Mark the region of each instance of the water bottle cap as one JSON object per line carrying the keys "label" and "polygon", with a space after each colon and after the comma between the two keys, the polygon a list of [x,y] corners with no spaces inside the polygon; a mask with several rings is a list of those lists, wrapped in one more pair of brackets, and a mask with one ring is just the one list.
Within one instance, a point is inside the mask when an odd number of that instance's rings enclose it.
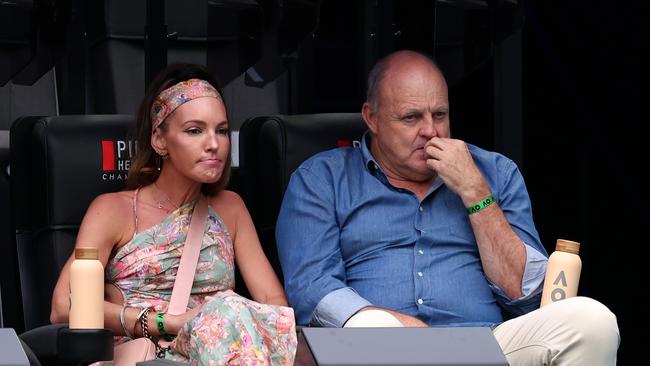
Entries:
{"label": "water bottle cap", "polygon": [[75,248],[75,259],[98,259],[98,252],[97,248],[83,247],[78,247],[80,248]]}
{"label": "water bottle cap", "polygon": [[558,239],[556,243],[556,250],[570,253],[577,254],[579,253],[580,245],[580,243],[578,242],[567,240],[562,239]]}

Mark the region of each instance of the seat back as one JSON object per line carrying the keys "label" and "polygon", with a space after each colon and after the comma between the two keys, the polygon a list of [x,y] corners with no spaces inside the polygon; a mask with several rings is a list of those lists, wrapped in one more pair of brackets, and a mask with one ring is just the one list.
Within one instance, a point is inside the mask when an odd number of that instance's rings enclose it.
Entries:
{"label": "seat back", "polygon": [[359,113],[329,113],[321,114],[282,116],[284,115],[257,117],[249,119],[242,125],[239,136],[240,152],[240,171],[242,182],[241,193],[253,219],[264,250],[278,276],[282,279],[282,274],[277,254],[275,239],[275,226],[281,203],[291,175],[301,163],[316,153],[339,147],[358,145],[367,127]]}
{"label": "seat back", "polygon": [[0,328],[13,328],[21,324],[17,324],[16,319],[22,319],[22,313],[16,305],[16,299],[20,296],[18,292],[18,279],[16,265],[16,256],[11,221],[11,199],[9,184],[9,166],[10,162],[9,137],[9,130],[3,130],[0,125],[0,246],[3,254],[0,258]]}
{"label": "seat back", "polygon": [[134,125],[134,117],[125,115],[76,115],[52,117],[26,117],[15,120],[10,131],[12,213],[15,231],[15,242],[17,253],[25,331],[49,323],[52,292],[60,271],[72,252],[80,223],[90,202],[99,194],[121,190],[124,186],[131,156],[136,147],[127,137],[129,128]]}

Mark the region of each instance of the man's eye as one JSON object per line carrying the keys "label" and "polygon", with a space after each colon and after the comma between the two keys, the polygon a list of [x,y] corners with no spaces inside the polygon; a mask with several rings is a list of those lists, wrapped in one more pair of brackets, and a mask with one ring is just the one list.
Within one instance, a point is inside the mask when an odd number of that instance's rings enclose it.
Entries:
{"label": "man's eye", "polygon": [[434,115],[435,118],[438,119],[444,119],[446,117],[447,113],[445,112],[436,112]]}
{"label": "man's eye", "polygon": [[414,121],[416,120],[418,116],[414,114],[410,114],[403,117],[402,120],[407,122]]}

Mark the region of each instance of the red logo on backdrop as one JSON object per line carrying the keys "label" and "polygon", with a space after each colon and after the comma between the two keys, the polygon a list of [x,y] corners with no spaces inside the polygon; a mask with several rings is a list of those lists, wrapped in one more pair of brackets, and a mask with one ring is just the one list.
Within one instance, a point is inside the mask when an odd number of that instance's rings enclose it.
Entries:
{"label": "red logo on backdrop", "polygon": [[138,146],[134,141],[128,140],[101,140],[102,162],[102,180],[126,180],[128,171],[130,166],[130,160]]}
{"label": "red logo on backdrop", "polygon": [[340,147],[350,147],[352,146],[356,148],[360,147],[360,141],[356,140],[353,141],[340,139],[338,140],[337,141],[337,146]]}
{"label": "red logo on backdrop", "polygon": [[115,146],[114,141],[103,140],[101,141],[102,147],[102,169],[105,171],[115,171]]}

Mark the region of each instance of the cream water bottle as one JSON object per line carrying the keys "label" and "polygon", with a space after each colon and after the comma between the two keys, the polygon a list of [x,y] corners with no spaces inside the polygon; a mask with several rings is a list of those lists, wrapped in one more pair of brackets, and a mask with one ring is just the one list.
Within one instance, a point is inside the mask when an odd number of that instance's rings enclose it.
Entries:
{"label": "cream water bottle", "polygon": [[70,296],[69,329],[104,329],[104,267],[98,259],[98,252],[97,248],[80,248],[75,248],[75,258],[71,265],[70,272]]}
{"label": "cream water bottle", "polygon": [[558,239],[556,245],[555,251],[549,256],[542,295],[541,306],[567,298],[576,296],[578,288],[582,264],[579,255],[580,243],[568,240]]}

